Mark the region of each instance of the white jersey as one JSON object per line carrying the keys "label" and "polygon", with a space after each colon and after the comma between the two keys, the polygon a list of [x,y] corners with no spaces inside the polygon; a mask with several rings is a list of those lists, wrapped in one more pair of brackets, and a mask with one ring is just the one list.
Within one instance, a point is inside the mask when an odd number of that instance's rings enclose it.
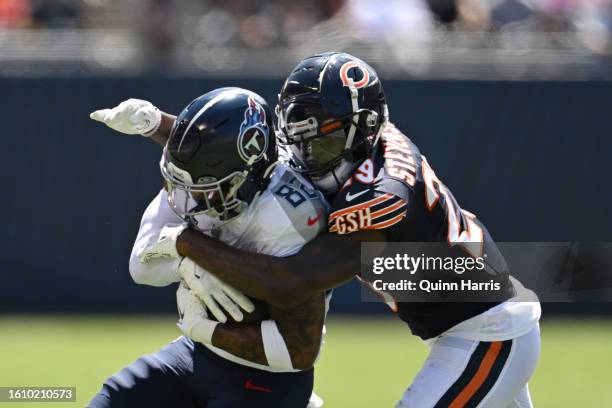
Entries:
{"label": "white jersey", "polygon": [[[210,235],[238,249],[279,257],[294,255],[308,242],[318,235],[326,227],[328,206],[323,196],[302,177],[293,171],[285,163],[280,163],[272,174],[267,188],[253,200],[246,210],[228,222],[223,222],[207,216],[197,216],[198,229],[205,231]],[[165,190],[161,190],[145,211],[130,259],[130,273],[137,283],[159,286],[165,286],[181,280],[177,272],[179,260],[160,258],[143,265],[136,255],[140,249],[156,242],[163,226],[169,223],[179,223],[183,221],[169,206]],[[207,345],[209,349],[222,357],[240,364],[268,371],[281,371],[244,360],[216,347]],[[331,294],[325,298],[328,307]]]}

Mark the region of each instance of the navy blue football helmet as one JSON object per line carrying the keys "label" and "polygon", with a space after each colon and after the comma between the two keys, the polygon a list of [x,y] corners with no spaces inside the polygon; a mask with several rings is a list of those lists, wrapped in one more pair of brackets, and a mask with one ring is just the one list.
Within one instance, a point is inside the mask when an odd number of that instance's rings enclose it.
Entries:
{"label": "navy blue football helmet", "polygon": [[279,142],[288,146],[292,154],[292,164],[298,170],[308,174],[315,186],[327,193],[333,193],[338,190],[355,168],[367,157],[378,140],[381,131],[388,118],[388,112],[384,92],[376,71],[362,60],[346,53],[328,52],[307,58],[300,62],[286,80],[280,93],[277,109],[278,123],[280,132]]}
{"label": "navy blue football helmet", "polygon": [[277,155],[272,114],[265,100],[253,92],[239,88],[229,87],[214,90],[195,99],[179,114],[173,127],[161,161],[161,171],[166,183],[169,203],[175,212],[184,219],[194,221],[196,216],[202,214],[227,220],[241,213],[265,185],[268,171],[277,161]]}

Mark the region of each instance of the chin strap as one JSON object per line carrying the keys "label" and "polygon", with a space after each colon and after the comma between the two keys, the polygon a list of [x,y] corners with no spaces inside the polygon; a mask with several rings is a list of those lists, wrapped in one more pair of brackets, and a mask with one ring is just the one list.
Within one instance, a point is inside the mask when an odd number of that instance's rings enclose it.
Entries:
{"label": "chin strap", "polygon": [[384,129],[389,120],[389,116],[388,107],[386,103],[383,106],[383,117],[379,128],[373,143],[371,147],[375,147],[378,143]]}
{"label": "chin strap", "polygon": [[263,175],[263,179],[266,179],[276,167],[279,163],[279,161],[275,161],[266,168]]}
{"label": "chin strap", "polygon": [[359,116],[358,112],[359,108],[358,99],[358,91],[354,84],[353,78],[348,78],[348,86],[351,96],[351,101],[353,113],[351,124],[345,145],[345,149],[349,149],[352,145],[353,141],[357,128],[355,122],[359,120]]}

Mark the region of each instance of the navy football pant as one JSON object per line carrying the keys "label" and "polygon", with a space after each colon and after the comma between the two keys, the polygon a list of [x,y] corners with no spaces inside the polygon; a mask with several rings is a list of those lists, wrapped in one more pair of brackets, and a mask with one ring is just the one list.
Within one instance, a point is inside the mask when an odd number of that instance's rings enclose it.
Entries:
{"label": "navy football pant", "polygon": [[162,350],[142,357],[107,380],[100,391],[87,406],[93,408],[141,407],[212,408],[303,408],[307,406],[313,387],[313,370],[294,373],[273,373],[240,365],[221,358],[199,343],[194,343],[184,336],[166,345]]}

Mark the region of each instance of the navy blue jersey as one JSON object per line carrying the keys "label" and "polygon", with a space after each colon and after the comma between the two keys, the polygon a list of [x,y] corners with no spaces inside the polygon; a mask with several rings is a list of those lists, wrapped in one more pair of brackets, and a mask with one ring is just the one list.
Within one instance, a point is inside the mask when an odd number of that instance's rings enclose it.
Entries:
{"label": "navy blue jersey", "polygon": [[[341,235],[369,229],[385,230],[389,242],[447,242],[449,254],[461,251],[475,258],[487,254],[488,273],[496,273],[497,280],[503,282],[503,298],[510,298],[513,294],[513,287],[509,280],[507,266],[501,254],[484,226],[473,214],[461,209],[451,192],[437,177],[414,143],[393,125],[389,123],[382,133],[380,142],[372,155],[361,164],[333,200],[329,218],[329,231]],[[396,311],[401,319],[407,322],[414,334],[426,339],[436,336],[458,323],[485,311],[495,303],[479,302],[391,302],[390,306]]]}

